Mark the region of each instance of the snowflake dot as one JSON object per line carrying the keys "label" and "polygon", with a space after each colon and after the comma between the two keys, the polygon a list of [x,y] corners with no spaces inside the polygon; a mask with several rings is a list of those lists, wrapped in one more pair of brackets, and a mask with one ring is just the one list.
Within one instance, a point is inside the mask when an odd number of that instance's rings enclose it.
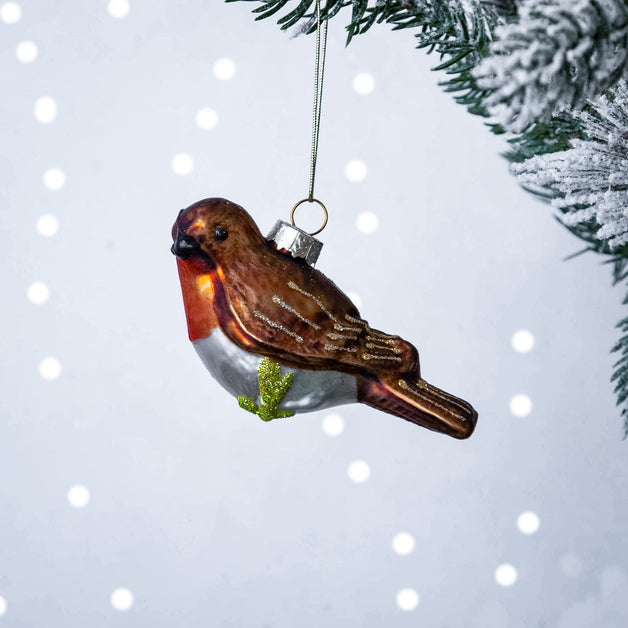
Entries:
{"label": "snowflake dot", "polygon": [[90,493],[87,487],[80,485],[75,485],[69,489],[67,496],[68,501],[73,507],[78,508],[82,508],[88,505],[90,498]]}
{"label": "snowflake dot", "polygon": [[415,541],[414,537],[410,534],[406,532],[400,532],[393,537],[393,543],[392,541],[393,550],[399,555],[409,555],[414,550],[415,546]]}
{"label": "snowflake dot", "polygon": [[495,580],[500,586],[507,587],[512,586],[517,580],[518,575],[516,569],[513,565],[509,564],[502,564],[497,567],[494,574]]}
{"label": "snowflake dot", "polygon": [[119,611],[126,611],[130,609],[133,605],[134,601],[134,597],[132,592],[128,589],[124,588],[119,588],[114,590],[111,594],[110,598],[113,608]]}
{"label": "snowflake dot", "polygon": [[376,214],[369,212],[363,212],[357,217],[356,221],[356,225],[359,231],[365,234],[371,234],[376,232],[378,228],[379,224],[379,220]]}
{"label": "snowflake dot", "polygon": [[42,378],[51,381],[56,379],[61,375],[62,367],[60,363],[57,359],[52,357],[49,357],[42,360],[39,365],[39,372]]}
{"label": "snowflake dot", "polygon": [[363,181],[366,177],[367,173],[367,169],[366,165],[363,161],[359,160],[351,160],[346,164],[345,169],[345,175],[348,180],[352,182],[359,182]]}
{"label": "snowflake dot", "polygon": [[4,597],[0,596],[0,616],[5,615],[8,606],[7,603],[6,599]]}
{"label": "snowflake dot", "polygon": [[353,482],[358,483],[363,483],[367,481],[370,476],[370,467],[365,461],[361,460],[356,460],[349,465],[347,472],[349,477]]}
{"label": "snowflake dot", "polygon": [[513,348],[517,351],[521,353],[526,353],[530,351],[533,347],[535,342],[533,334],[527,330],[518,330],[512,337],[511,343]]}
{"label": "snowflake dot", "polygon": [[53,121],[57,115],[57,103],[53,98],[46,96],[38,98],[34,106],[34,113],[36,120],[43,124],[47,124]]}
{"label": "snowflake dot", "polygon": [[518,417],[523,417],[529,415],[532,409],[532,401],[527,395],[523,394],[517,394],[511,399],[510,404],[510,409],[512,414]]}
{"label": "snowflake dot", "polygon": [[36,226],[37,230],[42,236],[47,237],[53,236],[57,233],[59,226],[58,220],[54,215],[50,214],[43,214],[37,221]]}
{"label": "snowflake dot", "polygon": [[418,593],[414,590],[409,588],[404,588],[398,592],[396,598],[397,606],[402,610],[406,611],[410,611],[415,610],[419,603],[419,597]]}
{"label": "snowflake dot", "polygon": [[66,180],[65,173],[61,170],[57,168],[52,168],[47,170],[44,174],[43,179],[44,184],[46,188],[52,191],[57,191],[63,188],[65,184]]}
{"label": "snowflake dot", "polygon": [[28,287],[27,294],[28,299],[34,304],[39,305],[46,303],[49,299],[50,293],[49,289],[45,283],[38,281],[33,283]]}
{"label": "snowflake dot", "polygon": [[213,108],[206,107],[199,110],[196,115],[196,122],[198,127],[204,130],[211,130],[217,125],[218,121],[218,116],[217,112]]}
{"label": "snowflake dot", "polygon": [[38,54],[38,50],[37,46],[34,42],[30,41],[24,41],[17,45],[16,52],[16,56],[19,61],[23,63],[31,63],[36,60]]}
{"label": "snowflake dot", "polygon": [[214,73],[217,78],[221,80],[227,80],[231,79],[235,75],[236,69],[235,63],[232,59],[228,58],[220,58],[215,62],[214,67]]}
{"label": "snowflake dot", "polygon": [[539,516],[535,513],[531,511],[525,511],[520,514],[517,520],[517,526],[520,531],[524,534],[528,535],[536,533],[538,530],[540,525],[540,521]]}
{"label": "snowflake dot", "polygon": [[373,77],[369,73],[363,72],[356,75],[353,80],[353,88],[355,92],[361,95],[366,95],[370,94],[373,90],[375,85],[375,81]]}
{"label": "snowflake dot", "polygon": [[20,20],[21,16],[21,7],[17,3],[13,2],[6,2],[0,6],[0,18],[4,23],[9,24],[15,24]]}
{"label": "snowflake dot", "polygon": [[121,19],[127,16],[130,10],[130,5],[128,0],[111,0],[108,4],[107,10],[110,16],[117,19]]}
{"label": "snowflake dot", "polygon": [[193,159],[189,154],[185,153],[178,153],[172,158],[171,163],[171,167],[174,173],[182,176],[187,175],[192,172],[194,167],[194,163]]}
{"label": "snowflake dot", "polygon": [[335,436],[339,435],[343,432],[344,428],[344,421],[341,415],[335,414],[328,414],[324,419],[322,424],[323,430],[327,435],[331,436]]}

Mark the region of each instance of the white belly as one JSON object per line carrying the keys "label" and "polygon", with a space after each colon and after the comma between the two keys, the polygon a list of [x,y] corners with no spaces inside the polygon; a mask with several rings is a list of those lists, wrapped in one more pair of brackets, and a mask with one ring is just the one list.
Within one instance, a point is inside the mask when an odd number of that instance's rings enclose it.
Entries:
{"label": "white belly", "polygon": [[[262,357],[243,350],[226,337],[220,328],[216,328],[208,338],[197,340],[193,344],[199,356],[209,371],[219,384],[234,396],[245,395],[261,404],[258,377],[258,370]],[[329,371],[314,371],[290,368],[281,366],[282,373],[291,372],[295,375],[293,384],[279,407],[297,412],[308,412],[345,404],[357,402],[357,384],[355,376]]]}

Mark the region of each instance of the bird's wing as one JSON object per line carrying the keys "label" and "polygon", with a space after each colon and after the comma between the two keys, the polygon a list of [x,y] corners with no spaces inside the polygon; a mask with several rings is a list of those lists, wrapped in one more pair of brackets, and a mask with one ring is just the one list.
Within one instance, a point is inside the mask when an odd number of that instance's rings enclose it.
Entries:
{"label": "bird's wing", "polygon": [[306,265],[279,258],[257,275],[254,282],[250,278],[251,270],[247,267],[229,269],[229,280],[222,282],[224,293],[222,300],[217,292],[216,307],[222,330],[237,344],[246,350],[266,355],[285,365],[307,369],[334,370],[347,373],[376,374],[386,371],[419,374],[418,353],[414,346],[400,338],[371,328],[348,297],[332,282],[320,272]]}

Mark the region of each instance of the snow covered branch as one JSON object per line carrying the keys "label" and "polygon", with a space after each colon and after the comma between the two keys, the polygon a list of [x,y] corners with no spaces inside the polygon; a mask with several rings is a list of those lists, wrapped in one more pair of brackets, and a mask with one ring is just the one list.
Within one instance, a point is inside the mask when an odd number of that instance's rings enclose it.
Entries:
{"label": "snow covered branch", "polygon": [[534,122],[544,122],[560,111],[577,107],[613,85],[624,73],[628,73],[628,2],[624,0],[525,0],[519,8],[519,20],[515,23],[502,24],[497,27],[490,55],[473,71],[479,86],[494,91],[485,102],[491,114],[507,129],[514,132],[522,132]]}
{"label": "snow covered branch", "polygon": [[513,164],[511,168],[524,188],[542,188],[554,195],[552,205],[564,213],[563,221],[568,227],[593,220],[598,225],[596,238],[607,241],[611,249],[628,243],[628,85],[623,78],[614,89],[592,101],[587,109],[577,114],[584,124],[585,139],[573,139],[570,150],[535,156],[519,164]]}

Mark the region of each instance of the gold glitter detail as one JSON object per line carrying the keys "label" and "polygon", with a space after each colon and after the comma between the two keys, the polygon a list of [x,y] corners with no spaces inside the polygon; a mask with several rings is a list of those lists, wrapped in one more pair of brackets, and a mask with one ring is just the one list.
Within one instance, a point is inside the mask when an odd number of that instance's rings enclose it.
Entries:
{"label": "gold glitter detail", "polygon": [[306,318],[298,312],[292,307],[286,303],[278,296],[274,295],[272,298],[273,302],[279,304],[283,308],[295,315],[298,318],[316,330],[320,330],[320,326]]}
{"label": "gold glitter detail", "polygon": [[[362,325],[365,330],[370,334],[372,334],[376,337],[369,337],[368,340],[375,340],[383,342],[391,342],[384,339],[392,339],[393,337],[390,335],[380,331],[372,329],[366,320],[360,318],[354,317],[348,314],[345,314],[345,319],[350,322]],[[392,344],[396,341],[393,339]]]}
{"label": "gold glitter detail", "polygon": [[330,312],[327,309],[319,298],[312,294],[302,289],[294,282],[290,281],[287,285],[292,289],[297,291],[307,297],[313,300],[328,317],[333,321],[337,323],[338,322],[335,316]]}
{"label": "gold glitter detail", "polygon": [[349,340],[356,340],[359,338],[355,335],[347,335],[339,334],[332,332],[330,332],[326,334],[330,339],[335,340],[342,340],[344,339]]}
{"label": "gold glitter detail", "polygon": [[265,315],[256,310],[253,313],[255,317],[261,319],[271,327],[279,330],[294,338],[297,342],[302,343],[304,341],[302,337],[294,332],[288,329],[279,323],[270,319]]}
{"label": "gold glitter detail", "polygon": [[387,356],[377,355],[366,353],[362,353],[364,354],[361,354],[362,359],[367,360],[384,360],[401,361],[401,358],[400,358],[396,356]]}
{"label": "gold glitter detail", "polygon": [[373,341],[375,341],[387,344],[397,344],[397,340],[396,339],[391,337],[389,338],[385,338],[370,336],[366,336],[366,340]]}
{"label": "gold glitter detail", "polygon": [[[438,397],[446,403],[461,407],[461,404],[443,395],[441,390],[432,387],[424,380],[421,377],[416,384],[418,388],[429,392]],[[467,421],[466,417],[459,414],[450,407],[443,405],[432,399],[428,399],[427,401],[443,412],[463,422]],[[412,393],[421,399],[425,399],[420,392],[414,389],[406,380],[400,379],[398,382],[399,387]]]}
{"label": "gold glitter detail", "polygon": [[334,329],[338,331],[347,331],[360,333],[364,330],[360,328],[359,328],[343,326],[343,325],[339,323],[335,323],[334,325]]}
{"label": "gold glitter detail", "polygon": [[333,345],[327,344],[323,347],[328,351],[344,351],[352,353],[356,353],[357,350],[354,348],[350,348]]}
{"label": "gold glitter detail", "polygon": [[385,346],[387,345],[382,345],[370,342],[367,342],[366,345],[367,348],[374,349],[386,350],[391,351],[396,354],[400,354],[401,350],[395,347]]}
{"label": "gold glitter detail", "polygon": [[361,318],[357,318],[352,316],[348,314],[345,314],[345,319],[350,322],[360,324],[364,324],[367,322]]}

